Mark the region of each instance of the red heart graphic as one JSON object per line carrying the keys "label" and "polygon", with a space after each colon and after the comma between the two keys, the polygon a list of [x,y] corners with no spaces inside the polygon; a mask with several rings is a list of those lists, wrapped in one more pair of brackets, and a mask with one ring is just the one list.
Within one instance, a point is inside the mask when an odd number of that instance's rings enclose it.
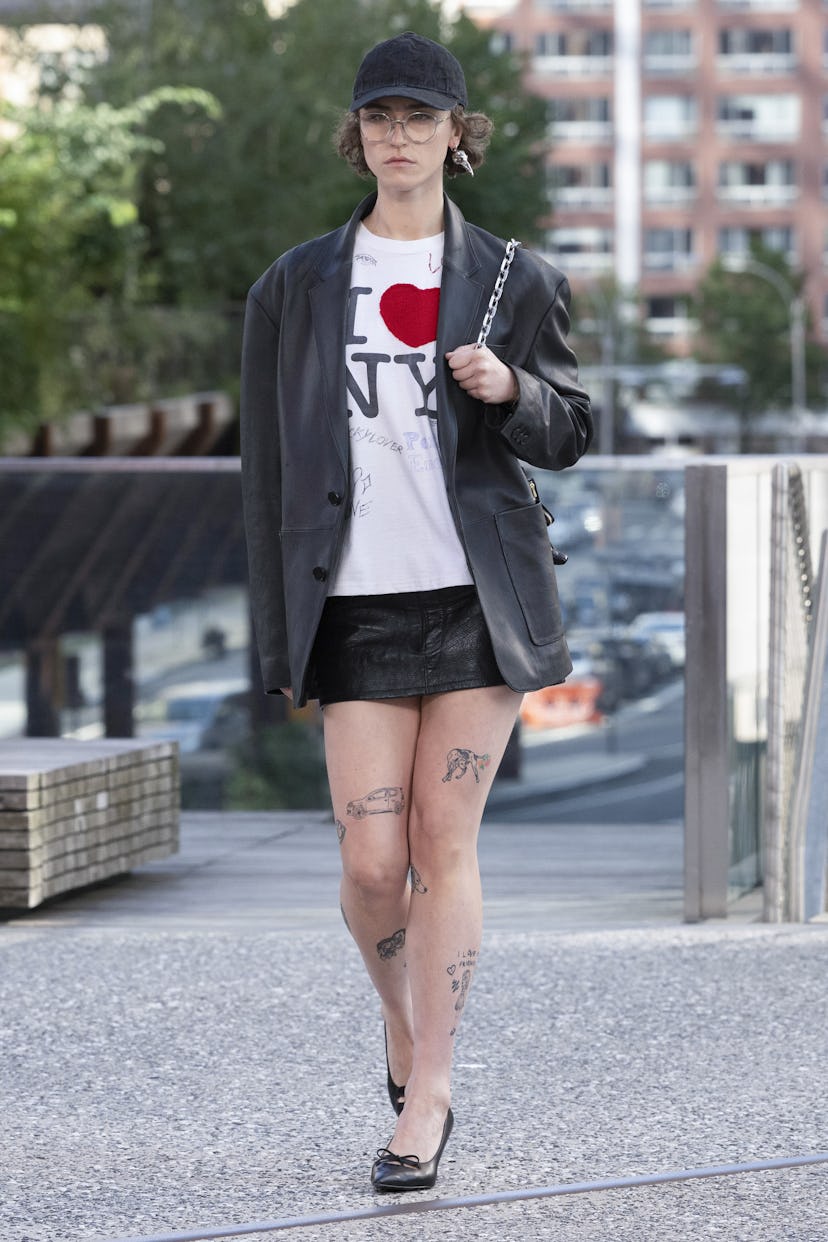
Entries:
{"label": "red heart graphic", "polygon": [[386,289],[380,300],[380,311],[383,321],[394,336],[410,347],[416,348],[436,340],[440,294],[439,287],[421,289],[411,284],[396,284]]}

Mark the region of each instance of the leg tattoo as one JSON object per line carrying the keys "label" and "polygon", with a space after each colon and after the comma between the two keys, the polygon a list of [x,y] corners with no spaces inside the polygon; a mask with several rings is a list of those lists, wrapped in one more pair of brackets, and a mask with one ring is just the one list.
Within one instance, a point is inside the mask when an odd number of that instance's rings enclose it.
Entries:
{"label": "leg tattoo", "polygon": [[[454,1009],[459,1017],[464,1009],[472,979],[472,975],[477,962],[478,954],[478,949],[468,949],[460,954],[459,961],[447,967],[447,973],[451,980],[451,990],[456,996]],[[456,977],[460,971],[460,978]],[[456,1028],[451,1033],[455,1033]]]}
{"label": "leg tattoo", "polygon": [[363,797],[349,802],[346,808],[346,814],[355,818],[360,819],[368,815],[388,813],[401,814],[405,806],[405,797],[402,787],[380,787],[371,791]]}
{"label": "leg tattoo", "polygon": [[479,769],[485,768],[490,762],[489,754],[478,755],[471,750],[463,748],[452,748],[447,755],[447,773],[442,778],[442,782],[446,783],[452,779],[461,779],[470,767],[474,775],[475,783],[479,783]]}
{"label": "leg tattoo", "polygon": [[424,894],[428,892],[428,888],[423,883],[420,874],[413,865],[410,868],[410,879],[412,891],[417,893]]}
{"label": "leg tattoo", "polygon": [[392,959],[404,947],[405,941],[405,929],[403,928],[397,931],[391,936],[378,942],[377,946],[377,951],[380,959],[386,961]]}
{"label": "leg tattoo", "polygon": [[335,824],[337,834],[339,843],[341,845],[344,839],[347,830],[345,825],[338,819],[336,819]]}

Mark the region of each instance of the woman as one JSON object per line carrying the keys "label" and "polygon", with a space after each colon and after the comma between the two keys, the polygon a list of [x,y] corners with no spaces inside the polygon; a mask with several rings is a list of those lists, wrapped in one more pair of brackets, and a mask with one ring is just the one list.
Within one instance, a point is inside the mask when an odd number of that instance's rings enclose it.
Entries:
{"label": "woman", "polygon": [[592,433],[588,398],[578,383],[575,358],[567,346],[569,288],[561,274],[528,251],[517,250],[486,348],[474,344],[504,256],[504,243],[466,221],[443,192],[443,177],[480,166],[492,123],[466,110],[466,88],[460,63],[441,45],[408,31],[371,49],[358,70],[351,107],[339,130],[339,151],[377,186],[345,226],[284,254],[251,288],[246,315],[242,383],[242,463],[252,605],[266,691],[323,704],[326,760],[343,868],[341,909],[379,996],[386,1033],[387,1083],[397,1127],[371,1169],[376,1190],[430,1189],[451,1128],[450,1077],[455,1037],[478,961],[482,908],[476,844],[483,807],[525,691],[562,681],[570,669],[544,515],[519,460],[556,470],[573,464],[588,447]]}

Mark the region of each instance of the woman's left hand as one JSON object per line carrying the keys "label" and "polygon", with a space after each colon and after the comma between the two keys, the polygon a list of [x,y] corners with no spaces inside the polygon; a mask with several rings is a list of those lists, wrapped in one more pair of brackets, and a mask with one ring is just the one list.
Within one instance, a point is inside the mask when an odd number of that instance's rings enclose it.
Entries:
{"label": "woman's left hand", "polygon": [[507,404],[516,400],[519,395],[518,383],[513,371],[485,346],[479,348],[471,343],[448,352],[446,357],[454,378],[467,393],[489,405]]}

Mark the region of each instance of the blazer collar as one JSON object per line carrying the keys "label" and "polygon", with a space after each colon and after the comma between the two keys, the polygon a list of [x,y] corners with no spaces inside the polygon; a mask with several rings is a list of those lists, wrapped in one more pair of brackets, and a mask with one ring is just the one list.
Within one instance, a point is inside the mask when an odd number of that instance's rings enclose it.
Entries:
{"label": "blazer collar", "polygon": [[[315,265],[319,275],[323,280],[331,278],[342,264],[351,264],[356,234],[360,224],[373,208],[378,196],[375,191],[362,200],[357,206],[348,222],[322,239],[324,243]],[[444,195],[444,268],[449,267],[457,274],[466,277],[474,275],[480,268],[480,262],[461,211],[452,200]]]}

